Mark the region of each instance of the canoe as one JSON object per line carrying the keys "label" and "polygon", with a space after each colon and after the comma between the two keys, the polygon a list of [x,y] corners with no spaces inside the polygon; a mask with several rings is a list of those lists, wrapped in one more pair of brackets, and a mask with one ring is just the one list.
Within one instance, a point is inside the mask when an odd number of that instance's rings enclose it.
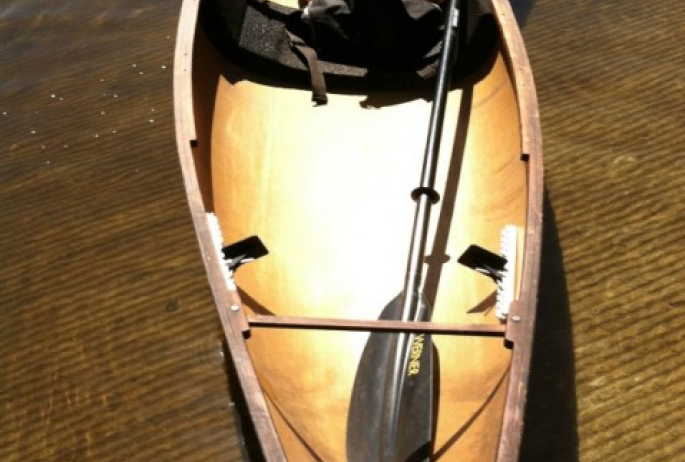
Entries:
{"label": "canoe", "polygon": [[[406,296],[407,262],[417,206],[411,196],[420,180],[433,99],[433,79],[408,79],[406,69],[389,66],[373,72],[356,62],[339,72],[338,63],[321,60],[327,85],[327,104],[312,104],[309,69],[294,47],[293,55],[276,63],[258,53],[270,49],[274,29],[253,24],[242,28],[244,34],[258,34],[244,43],[230,27],[231,22],[241,28],[254,14],[267,21],[297,9],[296,1],[183,0],[175,54],[174,89],[177,144],[190,210],[226,343],[232,377],[239,386],[231,394],[245,405],[240,417],[256,452],[267,462],[364,462],[367,453],[377,460],[414,460],[518,462],[519,458],[535,324],[541,245],[543,176],[541,139],[534,83],[520,33],[507,0],[490,0],[462,60],[458,56],[448,90],[434,182],[435,200],[426,228],[425,255],[421,255],[421,318],[399,318],[387,314]],[[421,393],[386,387],[387,352],[405,349],[410,366],[405,377],[421,371]],[[390,389],[412,395],[388,431],[389,420],[378,415]],[[400,448],[416,439],[421,443],[420,455],[380,455],[375,440]]]}

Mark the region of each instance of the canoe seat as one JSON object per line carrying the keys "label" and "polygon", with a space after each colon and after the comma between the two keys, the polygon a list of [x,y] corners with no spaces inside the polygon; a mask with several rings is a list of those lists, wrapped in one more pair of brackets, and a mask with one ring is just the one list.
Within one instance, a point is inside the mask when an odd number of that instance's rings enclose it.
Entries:
{"label": "canoe seat", "polygon": [[[263,0],[207,0],[201,5],[200,20],[203,30],[215,48],[229,60],[256,75],[306,86],[311,82],[310,67],[305,56],[292,43],[293,36],[307,38],[307,26],[302,22],[302,10]],[[383,60],[349,52],[345,57],[320,55],[317,63],[328,87],[333,89],[398,90],[425,87],[431,78],[437,66],[440,44],[436,42],[421,55],[402,60]],[[494,57],[498,41],[498,31],[487,0],[467,0],[462,7],[462,15],[466,20],[454,76],[455,80],[471,79]]]}

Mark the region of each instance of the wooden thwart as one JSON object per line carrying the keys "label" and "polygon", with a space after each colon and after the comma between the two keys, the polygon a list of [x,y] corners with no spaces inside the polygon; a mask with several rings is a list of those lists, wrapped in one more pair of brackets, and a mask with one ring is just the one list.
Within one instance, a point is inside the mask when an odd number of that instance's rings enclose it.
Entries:
{"label": "wooden thwart", "polygon": [[427,322],[413,322],[382,320],[367,320],[281,316],[263,315],[247,316],[248,324],[252,327],[309,329],[331,330],[366,331],[380,331],[436,334],[499,337],[504,337],[506,325],[470,324],[454,324]]}

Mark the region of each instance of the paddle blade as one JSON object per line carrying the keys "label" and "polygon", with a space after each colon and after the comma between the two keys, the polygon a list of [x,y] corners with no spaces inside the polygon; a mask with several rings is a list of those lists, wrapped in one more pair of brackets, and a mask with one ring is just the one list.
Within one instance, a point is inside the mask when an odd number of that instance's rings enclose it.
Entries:
{"label": "paddle blade", "polygon": [[[413,334],[372,332],[361,358],[352,393],[347,428],[347,462],[427,462],[430,458],[433,419],[432,415],[433,407],[433,348],[429,334]],[[386,320],[400,319],[401,297],[398,296],[384,308],[379,319]],[[417,319],[423,321],[431,319],[425,297],[421,297]],[[407,358],[407,367],[397,370],[394,363],[398,348]],[[397,381],[393,374],[402,374],[398,391],[392,391]]]}

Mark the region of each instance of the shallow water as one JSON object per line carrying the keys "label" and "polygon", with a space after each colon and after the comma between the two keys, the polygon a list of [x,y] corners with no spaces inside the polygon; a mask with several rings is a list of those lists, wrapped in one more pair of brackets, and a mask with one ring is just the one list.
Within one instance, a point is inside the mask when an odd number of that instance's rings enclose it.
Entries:
{"label": "shallow water", "polygon": [[[0,128],[2,143],[0,162],[0,307],[0,461],[119,461],[240,460],[217,321],[191,226],[176,155],[172,111],[172,54],[180,1],[61,2],[23,0],[0,5]],[[674,0],[649,0],[640,3],[537,0],[533,2],[516,1],[538,87],[544,135],[547,197],[541,302],[524,455],[528,462],[671,461],[685,460],[685,410],[684,273],[685,207],[683,104],[685,85],[682,75],[685,7]]]}

